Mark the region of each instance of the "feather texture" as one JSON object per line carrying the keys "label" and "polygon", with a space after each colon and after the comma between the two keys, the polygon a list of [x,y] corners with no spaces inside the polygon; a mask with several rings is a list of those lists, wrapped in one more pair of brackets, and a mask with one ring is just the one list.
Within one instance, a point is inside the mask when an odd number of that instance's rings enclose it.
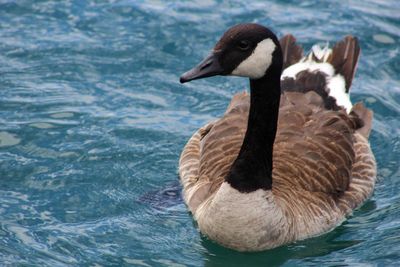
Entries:
{"label": "feather texture", "polygon": [[[284,234],[287,238],[287,242],[310,237],[323,233],[340,223],[352,210],[360,205],[372,194],[376,177],[376,167],[374,158],[363,130],[358,123],[358,116],[348,116],[345,111],[333,111],[324,109],[323,99],[314,92],[304,94],[291,92],[282,94],[277,136],[274,146],[273,179],[272,191],[277,202],[284,207],[287,214],[288,227]],[[240,149],[245,133],[249,108],[249,96],[243,92],[234,96],[225,115],[220,119],[207,125],[196,132],[185,147],[181,157],[179,170],[184,188],[184,198],[191,212],[196,215],[198,208],[214,198]],[[240,246],[235,248],[241,250]]]}
{"label": "feather texture", "polygon": [[[356,176],[370,184],[371,192],[376,173],[374,160],[369,149],[369,145],[363,130],[358,121],[358,116],[349,116],[343,111],[324,110],[324,104],[322,98],[312,91],[305,94],[293,92],[287,92],[282,95],[279,117],[278,130],[274,147],[273,189],[278,188],[282,185],[301,191],[320,192],[325,194],[333,199],[339,199],[349,188],[352,179]],[[184,195],[189,205],[190,210],[194,213],[198,205],[213,194],[216,189],[221,185],[240,149],[246,129],[249,109],[249,97],[245,92],[235,95],[223,117],[218,120],[207,125],[196,132],[186,145],[180,159],[180,173],[184,187]],[[353,207],[358,206],[369,196],[370,192],[361,198],[348,199],[345,205]],[[361,176],[356,173],[359,168],[352,169],[361,163],[363,159],[367,159]]]}

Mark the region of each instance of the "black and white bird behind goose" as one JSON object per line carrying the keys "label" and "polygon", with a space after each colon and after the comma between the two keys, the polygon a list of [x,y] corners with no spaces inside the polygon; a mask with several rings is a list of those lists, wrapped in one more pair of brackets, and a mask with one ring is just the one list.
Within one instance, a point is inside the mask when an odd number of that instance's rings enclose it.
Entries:
{"label": "black and white bird behind goose", "polygon": [[188,142],[181,155],[179,168],[184,198],[202,233],[224,246],[243,251],[258,251],[272,248],[295,241],[323,234],[341,223],[352,210],[359,206],[372,194],[376,178],[376,164],[368,142],[369,133],[371,129],[372,113],[360,103],[352,106],[348,93],[357,63],[360,49],[356,38],[349,36],[335,45],[332,49],[315,46],[310,54],[304,58],[302,48],[296,44],[294,36],[286,35],[280,41],[268,28],[255,24],[240,24],[231,28],[223,35],[210,54],[197,66],[180,77],[182,82],[218,75],[232,75],[250,78],[250,94],[240,93],[234,96],[224,115],[219,119],[209,123],[197,131]]}

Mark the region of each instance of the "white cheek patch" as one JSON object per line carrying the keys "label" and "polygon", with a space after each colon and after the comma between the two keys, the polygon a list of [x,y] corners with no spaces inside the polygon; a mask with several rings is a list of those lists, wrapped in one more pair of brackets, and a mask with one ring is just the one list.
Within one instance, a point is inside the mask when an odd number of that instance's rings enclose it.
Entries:
{"label": "white cheek patch", "polygon": [[252,54],[246,59],[242,62],[236,67],[231,74],[237,76],[248,77],[252,79],[258,79],[264,76],[266,71],[271,64],[272,60],[272,54],[275,50],[276,46],[272,40],[268,38],[258,43]]}

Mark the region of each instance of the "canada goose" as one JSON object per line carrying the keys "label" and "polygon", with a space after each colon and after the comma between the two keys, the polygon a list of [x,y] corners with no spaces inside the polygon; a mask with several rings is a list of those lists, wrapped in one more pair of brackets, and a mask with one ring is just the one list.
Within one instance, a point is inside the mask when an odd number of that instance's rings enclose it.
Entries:
{"label": "canada goose", "polygon": [[248,77],[250,81],[250,94],[240,93],[235,95],[222,118],[209,123],[200,129],[190,138],[181,155],[179,169],[184,199],[201,232],[221,245],[241,251],[260,251],[325,233],[341,223],[352,210],[358,207],[372,194],[376,178],[376,164],[368,142],[372,121],[372,112],[359,103],[352,107],[348,93],[358,60],[360,49],[356,38],[349,35],[331,49],[314,46],[310,54],[304,58],[302,48],[296,44],[293,35],[286,35],[279,41],[269,29],[257,24],[240,24],[229,29],[218,42],[209,56],[191,70],[183,74],[180,79],[181,83],[216,75],[230,75]]}

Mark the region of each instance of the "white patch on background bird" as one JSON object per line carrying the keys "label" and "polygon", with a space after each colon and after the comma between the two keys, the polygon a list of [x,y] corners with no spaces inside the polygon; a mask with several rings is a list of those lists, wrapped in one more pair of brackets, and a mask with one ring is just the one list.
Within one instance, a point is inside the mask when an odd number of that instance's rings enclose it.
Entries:
{"label": "white patch on background bird", "polygon": [[268,38],[258,43],[252,54],[246,59],[242,62],[236,67],[231,74],[237,76],[248,77],[252,79],[257,79],[263,77],[266,71],[271,64],[272,60],[272,54],[276,47],[276,46],[272,40]]}
{"label": "white patch on background bird", "polygon": [[[332,50],[326,47],[322,49],[320,46],[316,45],[312,47],[312,53],[307,57],[303,58],[300,62],[293,65],[284,70],[282,74],[281,79],[286,77],[291,78],[295,78],[298,73],[302,71],[317,72],[321,72],[326,75],[327,87],[329,91],[329,96],[335,98],[337,105],[345,107],[346,111],[349,113],[352,108],[352,104],[348,93],[346,93],[345,81],[343,76],[335,73],[335,69],[331,64],[326,62],[330,55]],[[312,56],[313,54],[317,58],[323,62],[318,62],[314,61]]]}
{"label": "white patch on background bird", "polygon": [[352,104],[348,93],[346,93],[345,82],[344,78],[342,75],[338,74],[328,79],[327,89],[328,87],[329,89],[329,95],[335,98],[338,105],[341,106],[345,107],[345,108],[348,114],[350,112],[352,108]]}

